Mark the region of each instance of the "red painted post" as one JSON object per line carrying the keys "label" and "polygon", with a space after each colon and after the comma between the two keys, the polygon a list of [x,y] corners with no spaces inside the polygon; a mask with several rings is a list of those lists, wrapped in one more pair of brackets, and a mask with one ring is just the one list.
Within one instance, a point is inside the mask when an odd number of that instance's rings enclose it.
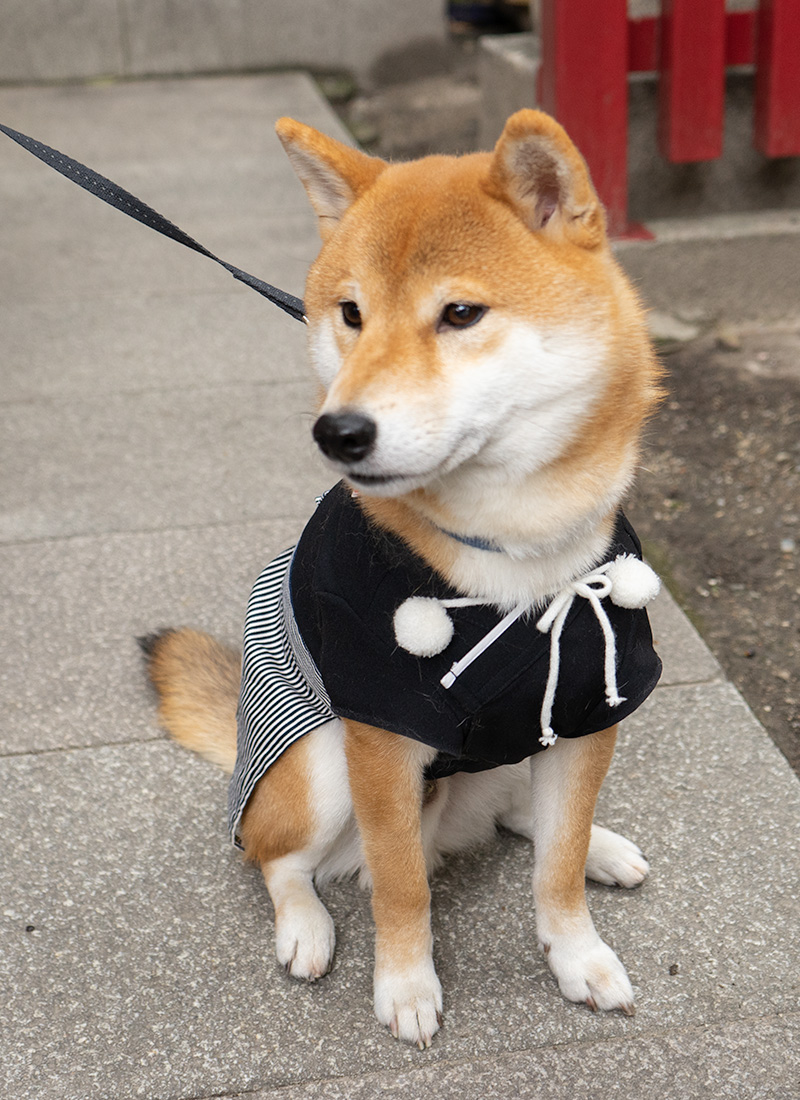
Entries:
{"label": "red painted post", "polygon": [[757,148],[768,157],[800,156],[800,0],[761,0],[758,21],[756,54],[757,60],[755,103],[755,143]]}
{"label": "red painted post", "polygon": [[753,10],[727,12],[726,18],[726,39],[725,60],[726,66],[750,65],[755,62],[755,41],[757,12]]}
{"label": "red painted post", "polygon": [[[755,63],[756,10],[736,11],[726,12],[725,47],[725,66],[751,65]],[[629,20],[629,72],[653,72],[659,69],[659,18],[652,17],[633,18]]]}
{"label": "red painted post", "polygon": [[540,83],[542,107],[557,118],[586,158],[595,187],[606,208],[610,233],[617,236],[627,230],[627,151],[628,129],[627,70],[627,0],[541,0],[541,31],[542,63]]}
{"label": "red painted post", "polygon": [[659,141],[662,154],[673,162],[681,163],[715,159],[722,154],[725,86],[725,0],[664,0],[662,7],[661,48],[661,76],[659,92]]}
{"label": "red painted post", "polygon": [[655,71],[658,67],[658,49],[659,21],[656,17],[630,18],[628,28],[628,69],[631,73]]}

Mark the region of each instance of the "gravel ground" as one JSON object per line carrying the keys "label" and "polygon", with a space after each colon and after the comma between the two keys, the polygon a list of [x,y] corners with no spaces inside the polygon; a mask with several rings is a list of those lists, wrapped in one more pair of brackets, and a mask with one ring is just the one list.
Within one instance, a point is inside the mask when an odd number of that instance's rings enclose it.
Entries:
{"label": "gravel ground", "polygon": [[627,508],[653,562],[722,665],[795,770],[800,774],[800,322],[795,326],[736,332],[728,329],[721,337],[705,336],[664,357],[669,394],[648,429],[640,476]]}

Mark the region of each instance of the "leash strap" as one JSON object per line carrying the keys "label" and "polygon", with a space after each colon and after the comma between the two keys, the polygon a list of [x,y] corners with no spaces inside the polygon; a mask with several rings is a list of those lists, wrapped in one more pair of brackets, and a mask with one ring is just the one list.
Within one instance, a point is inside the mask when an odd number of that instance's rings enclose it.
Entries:
{"label": "leash strap", "polygon": [[237,280],[252,288],[298,321],[306,322],[302,300],[251,275],[219,258],[155,210],[116,184],[82,164],[47,146],[0,123],[0,130],[43,162],[90,193],[143,224],[207,257],[222,266]]}

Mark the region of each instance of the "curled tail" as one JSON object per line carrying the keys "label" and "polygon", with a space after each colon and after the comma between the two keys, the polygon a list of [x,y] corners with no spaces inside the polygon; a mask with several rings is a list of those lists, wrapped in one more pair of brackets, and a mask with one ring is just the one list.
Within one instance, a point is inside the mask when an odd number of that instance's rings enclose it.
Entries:
{"label": "curled tail", "polygon": [[146,655],[149,675],[159,695],[159,721],[172,737],[186,747],[199,753],[229,773],[233,773],[236,757],[236,712],[240,683],[241,658],[238,653],[203,633],[184,628],[179,630],[166,630],[139,639],[139,643]]}

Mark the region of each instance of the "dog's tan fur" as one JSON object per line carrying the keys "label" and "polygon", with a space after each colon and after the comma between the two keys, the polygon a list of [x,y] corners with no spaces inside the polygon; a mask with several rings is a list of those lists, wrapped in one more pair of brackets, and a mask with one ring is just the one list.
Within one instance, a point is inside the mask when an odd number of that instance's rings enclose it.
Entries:
{"label": "dog's tan fur", "polygon": [[[312,359],[323,382],[322,413],[365,408],[381,425],[381,449],[362,467],[336,468],[360,490],[362,506],[372,521],[399,536],[455,588],[504,608],[543,600],[599,558],[608,540],[617,506],[633,475],[642,423],[658,398],[658,374],[637,300],[607,248],[603,213],[579,154],[560,127],[545,115],[527,110],[510,118],[494,153],[387,166],[291,120],[281,120],[277,131],[318,215],[324,246],[309,275],[306,297]],[[408,739],[350,721],[317,730],[293,744],[260,781],[245,811],[241,831],[246,857],[260,864],[275,907],[277,954],[291,974],[313,980],[329,969],[333,952],[333,926],[313,888],[314,877],[359,868],[372,885],[376,940],[375,1005],[377,1017],[399,1037],[426,1047],[441,1023],[441,990],[433,967],[428,872],[445,853],[489,836],[496,820],[531,836],[536,846],[534,893],[540,942],[566,997],[597,1007],[633,1011],[631,986],[618,959],[596,934],[585,903],[584,874],[630,886],[642,881],[648,866],[633,844],[592,826],[596,798],[613,754],[616,730],[558,742],[526,764],[442,780],[426,799],[422,776],[433,751]],[[150,672],[161,696],[161,721],[175,738],[231,771],[235,760],[238,658],[202,634],[167,632],[150,643]],[[535,375],[530,401],[517,412],[513,380],[498,372],[498,392],[510,409],[484,430],[486,445],[456,461],[439,438],[439,422],[448,422],[462,372],[466,388],[486,386],[485,374],[519,358],[519,347],[529,347]],[[515,468],[516,436],[506,447],[505,424],[525,443],[526,418],[540,415],[534,389],[541,369],[542,403],[556,412],[551,439],[531,439],[532,452]],[[446,301],[488,305],[487,321],[454,335],[438,318]],[[495,556],[457,543],[440,529],[488,537],[508,551]],[[549,387],[548,356],[576,374],[575,395]],[[364,318],[357,330],[340,320],[341,300],[356,300]],[[458,447],[467,447],[471,425],[458,425]],[[418,438],[430,469],[418,456]]]}
{"label": "dog's tan fur", "polygon": [[376,927],[376,965],[403,969],[418,964],[431,947],[430,920],[430,894],[421,839],[421,821],[423,801],[422,777],[409,742],[390,733],[347,720],[345,743],[354,809],[363,836],[366,864],[372,869],[374,918]]}

